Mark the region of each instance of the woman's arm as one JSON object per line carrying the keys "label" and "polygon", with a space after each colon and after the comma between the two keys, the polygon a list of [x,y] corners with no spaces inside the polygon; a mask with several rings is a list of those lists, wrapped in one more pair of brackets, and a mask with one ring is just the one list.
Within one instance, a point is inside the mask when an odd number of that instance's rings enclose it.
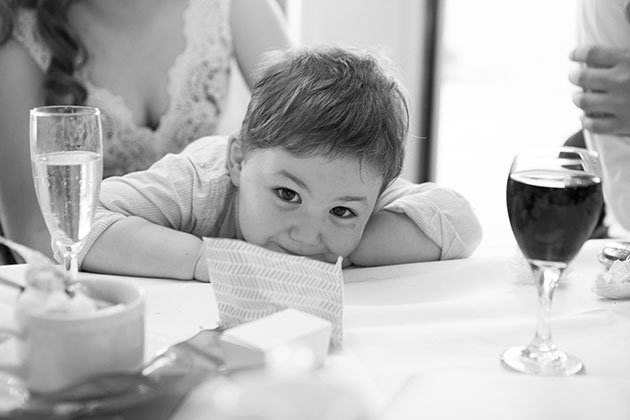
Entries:
{"label": "woman's arm", "polygon": [[251,89],[253,81],[252,77],[256,66],[260,63],[261,58],[265,52],[289,47],[291,43],[288,32],[286,20],[280,8],[275,0],[231,0],[231,15],[230,22],[235,53],[240,70],[248,85]]}
{"label": "woman's arm", "polygon": [[355,265],[385,265],[467,257],[473,252],[481,241],[482,233],[480,224],[474,212],[465,198],[450,189],[439,187],[432,183],[414,184],[398,178],[381,196],[373,215],[369,220],[360,243],[355,251],[348,257]]}
{"label": "woman's arm", "polygon": [[13,40],[8,40],[0,49],[0,214],[5,235],[13,240],[52,256],[50,236],[44,223],[36,198],[32,177],[29,147],[29,109],[43,104],[43,92],[42,87],[43,75],[41,71],[23,47]]}

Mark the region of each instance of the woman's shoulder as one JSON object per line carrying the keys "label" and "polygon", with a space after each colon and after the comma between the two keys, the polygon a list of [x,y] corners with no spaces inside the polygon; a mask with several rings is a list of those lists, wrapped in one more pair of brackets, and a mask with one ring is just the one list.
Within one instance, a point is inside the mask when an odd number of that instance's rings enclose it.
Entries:
{"label": "woman's shoulder", "polygon": [[[223,42],[230,38],[230,26],[229,22],[230,14],[230,0],[191,0],[185,14],[186,29],[185,29],[189,42],[201,42],[210,45],[214,45],[218,42]],[[211,35],[209,39],[207,35]]]}
{"label": "woman's shoulder", "polygon": [[48,48],[41,38],[37,26],[37,20],[34,10],[20,9],[16,13],[12,37],[20,44],[24,47],[33,60],[37,63],[38,67],[43,70],[47,68],[50,61],[50,52]]}
{"label": "woman's shoulder", "polygon": [[18,42],[15,38],[10,38],[0,46],[0,72],[3,68],[8,69],[13,73],[17,70],[21,71],[27,64],[39,68],[39,66],[35,64],[32,57],[29,52],[22,43]]}
{"label": "woman's shoulder", "polygon": [[[232,52],[232,42],[230,18],[230,0],[191,0],[184,14],[184,32],[187,44],[188,58],[191,62],[206,61],[211,67],[222,66],[221,58],[230,57]],[[218,64],[212,62],[218,60]]]}
{"label": "woman's shoulder", "polygon": [[[24,47],[12,38],[10,38],[0,46],[0,90],[5,94],[0,94],[0,126],[6,133],[11,131],[10,125],[17,127],[22,121],[14,119],[17,113],[26,111],[39,102],[42,92],[43,73],[39,67],[33,60]],[[11,159],[11,153],[7,150],[8,144],[4,143],[2,152],[0,152],[1,157]],[[10,142],[16,145],[23,143],[17,138]],[[1,139],[3,133],[0,133]]]}

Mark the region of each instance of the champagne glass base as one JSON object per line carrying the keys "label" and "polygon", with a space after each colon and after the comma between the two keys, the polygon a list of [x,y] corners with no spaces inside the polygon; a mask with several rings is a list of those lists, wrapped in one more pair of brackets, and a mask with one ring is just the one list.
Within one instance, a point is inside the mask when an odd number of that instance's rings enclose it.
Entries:
{"label": "champagne glass base", "polygon": [[517,372],[535,375],[548,376],[570,376],[582,373],[585,367],[581,361],[574,356],[565,353],[557,349],[544,351],[528,346],[519,346],[510,348],[504,351],[501,356],[501,362],[504,367]]}

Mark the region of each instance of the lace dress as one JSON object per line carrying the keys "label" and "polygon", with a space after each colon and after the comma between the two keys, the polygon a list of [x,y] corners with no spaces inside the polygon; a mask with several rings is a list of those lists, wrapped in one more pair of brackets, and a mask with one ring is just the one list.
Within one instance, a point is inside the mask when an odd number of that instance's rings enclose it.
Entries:
{"label": "lace dress", "polygon": [[[205,135],[214,134],[227,96],[230,73],[230,62],[232,55],[232,42],[229,24],[229,0],[191,0],[184,13],[184,31],[186,46],[176,59],[168,74],[168,91],[170,104],[155,130],[135,125],[131,112],[121,97],[104,88],[94,85],[80,72],[76,74],[86,85],[88,94],[86,105],[100,108],[103,113],[104,155],[104,177],[114,176],[145,169],[167,153],[178,152],[194,140]],[[50,52],[37,34],[35,16],[32,11],[23,11],[19,13],[14,33],[15,38],[22,43],[42,70],[46,69],[50,60]]]}

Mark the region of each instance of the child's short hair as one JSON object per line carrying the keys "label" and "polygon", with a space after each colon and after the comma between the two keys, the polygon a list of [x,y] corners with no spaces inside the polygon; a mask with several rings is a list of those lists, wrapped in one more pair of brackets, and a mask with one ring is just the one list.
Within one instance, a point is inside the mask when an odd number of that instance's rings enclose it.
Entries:
{"label": "child's short hair", "polygon": [[376,58],[368,53],[334,47],[317,47],[276,52],[270,55],[255,84],[241,130],[243,151],[280,146],[297,157],[319,155],[334,158],[355,158],[383,176],[385,186],[399,175],[403,165],[405,145],[409,122],[409,114],[406,94],[393,76],[387,74]]}

